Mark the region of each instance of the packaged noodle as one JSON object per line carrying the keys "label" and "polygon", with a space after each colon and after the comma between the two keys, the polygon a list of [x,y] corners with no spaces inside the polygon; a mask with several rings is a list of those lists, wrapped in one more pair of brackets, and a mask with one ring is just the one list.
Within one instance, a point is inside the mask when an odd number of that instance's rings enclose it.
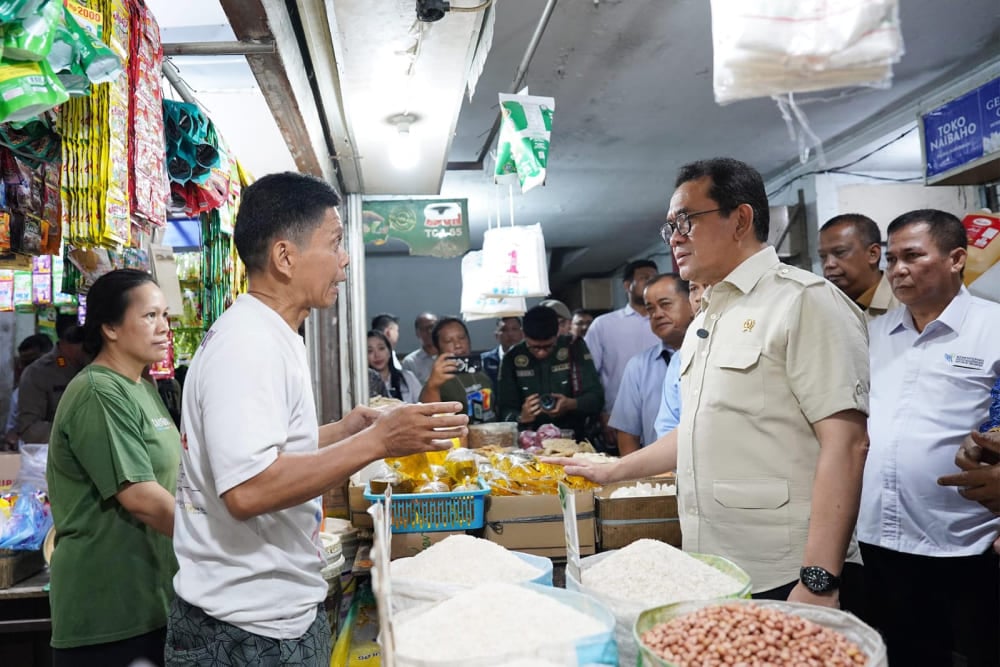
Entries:
{"label": "packaged noodle", "polygon": [[498,142],[496,176],[501,177],[510,173],[512,164],[524,192],[544,183],[546,175],[555,98],[520,95],[499,94],[499,96],[501,107],[501,130]]}

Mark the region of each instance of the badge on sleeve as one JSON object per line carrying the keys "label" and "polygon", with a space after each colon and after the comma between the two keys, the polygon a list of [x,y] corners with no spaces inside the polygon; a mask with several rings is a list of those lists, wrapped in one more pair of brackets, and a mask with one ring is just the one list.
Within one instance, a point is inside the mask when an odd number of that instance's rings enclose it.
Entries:
{"label": "badge on sleeve", "polygon": [[518,355],[514,360],[515,365],[520,368],[524,368],[528,366],[529,362],[528,358],[524,355]]}
{"label": "badge on sleeve", "polygon": [[565,361],[569,356],[569,350],[566,348],[561,348],[557,353],[557,360],[561,361]]}

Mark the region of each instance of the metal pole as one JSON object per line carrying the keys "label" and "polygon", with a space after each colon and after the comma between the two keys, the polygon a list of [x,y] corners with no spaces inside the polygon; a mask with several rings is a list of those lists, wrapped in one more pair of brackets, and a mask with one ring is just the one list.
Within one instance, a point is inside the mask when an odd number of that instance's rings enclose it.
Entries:
{"label": "metal pole", "polygon": [[[513,94],[518,92],[521,88],[528,71],[528,69],[537,49],[543,34],[554,10],[557,0],[548,0],[520,63],[515,73],[509,92]],[[479,165],[483,163],[500,128],[501,116],[498,114],[482,148],[478,160]]]}
{"label": "metal pole", "polygon": [[341,358],[342,414],[346,414],[356,405],[368,402],[368,372],[366,336],[367,330],[365,251],[362,222],[362,195],[349,193],[346,197],[346,227],[348,248],[350,259],[347,288],[348,298],[342,300],[342,314],[346,310],[346,317],[341,317],[339,323]]}
{"label": "metal pole", "polygon": [[179,70],[175,64],[169,60],[165,59],[161,68],[162,72],[168,81],[180,96],[183,101],[188,103],[197,105],[198,103],[189,85],[181,78]]}
{"label": "metal pole", "polygon": [[273,40],[266,41],[239,41],[168,43],[163,44],[164,56],[220,56],[235,55],[272,54],[276,52],[276,47]]}

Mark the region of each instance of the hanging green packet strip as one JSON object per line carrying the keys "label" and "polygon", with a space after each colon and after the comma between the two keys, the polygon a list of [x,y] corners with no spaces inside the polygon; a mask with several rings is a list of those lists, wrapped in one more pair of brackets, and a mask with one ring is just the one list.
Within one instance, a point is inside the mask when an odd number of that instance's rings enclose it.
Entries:
{"label": "hanging green packet strip", "polygon": [[38,62],[10,63],[0,60],[0,122],[23,121],[38,116],[43,112],[67,101],[69,96],[45,60]]}
{"label": "hanging green packet strip", "polygon": [[0,0],[0,24],[7,24],[19,20],[28,16],[38,8],[46,0]]}
{"label": "hanging green packet strip", "polygon": [[[501,135],[502,139],[498,148],[497,172],[499,176],[501,168],[508,169],[511,157],[513,160],[523,193],[545,182],[546,175],[555,98],[523,95],[513,95],[500,93],[499,97],[501,108]],[[510,158],[506,156],[505,142],[509,147]]]}
{"label": "hanging green packet strip", "polygon": [[4,57],[9,60],[30,61],[41,61],[47,58],[52,47],[56,31],[62,20],[64,9],[60,0],[48,0],[20,23],[6,26],[4,33]]}
{"label": "hanging green packet strip", "polygon": [[91,82],[95,84],[110,82],[116,80],[123,70],[121,61],[115,53],[102,41],[83,28],[67,9],[64,13],[66,29],[83,70]]}

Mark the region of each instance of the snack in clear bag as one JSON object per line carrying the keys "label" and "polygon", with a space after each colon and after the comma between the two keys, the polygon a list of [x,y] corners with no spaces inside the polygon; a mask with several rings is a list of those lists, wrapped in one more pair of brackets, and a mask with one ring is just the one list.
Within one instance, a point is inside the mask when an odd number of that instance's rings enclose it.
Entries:
{"label": "snack in clear bag", "polygon": [[452,490],[448,483],[443,480],[430,480],[423,483],[416,488],[416,493],[446,493]]}
{"label": "snack in clear bag", "polygon": [[458,483],[464,483],[477,476],[478,470],[477,457],[473,451],[465,448],[454,448],[448,452],[445,459],[444,466],[449,476]]}

